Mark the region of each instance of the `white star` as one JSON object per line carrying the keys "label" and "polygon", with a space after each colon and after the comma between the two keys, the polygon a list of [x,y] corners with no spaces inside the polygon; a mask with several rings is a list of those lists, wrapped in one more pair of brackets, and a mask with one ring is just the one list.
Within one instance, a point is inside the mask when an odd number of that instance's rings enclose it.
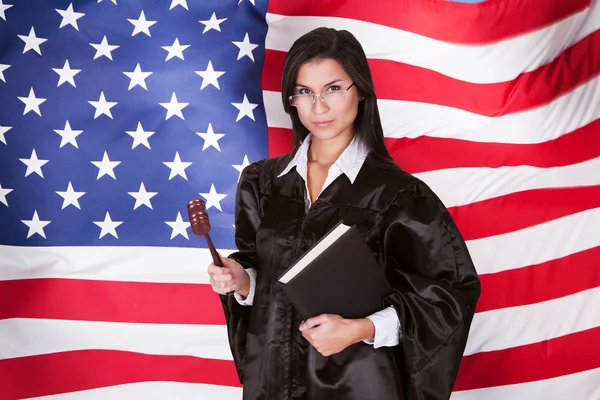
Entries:
{"label": "white star", "polygon": [[61,148],[68,143],[72,145],[76,148],[79,148],[76,140],[77,136],[81,134],[84,130],[73,130],[70,125],[68,119],[65,124],[64,130],[54,129],[55,132],[61,136],[61,142],[59,148]]}
{"label": "white star", "polygon": [[239,48],[237,59],[238,60],[245,56],[249,57],[254,63],[254,57],[252,52],[258,45],[250,42],[248,33],[246,33],[242,42],[238,42],[234,41],[231,42]]}
{"label": "white star", "polygon": [[179,103],[177,99],[176,95],[173,91],[172,97],[169,103],[158,103],[162,106],[167,109],[167,112],[165,120],[168,120],[171,116],[176,115],[182,119],[185,120],[185,119],[182,113],[182,109],[186,107],[190,103]]}
{"label": "white star", "polygon": [[0,183],[0,202],[4,204],[4,205],[8,207],[8,203],[6,199],[6,195],[13,191],[13,189],[6,188],[2,188],[2,186]]}
{"label": "white star", "polygon": [[217,19],[216,14],[214,12],[209,20],[199,21],[201,23],[206,26],[205,27],[202,33],[204,34],[212,29],[221,32],[220,25],[223,22],[227,20],[227,18],[219,19]]}
{"label": "white star", "polygon": [[31,155],[29,159],[24,158],[19,160],[24,163],[27,167],[25,174],[25,178],[29,175],[34,172],[40,176],[40,177],[44,178],[42,170],[42,166],[44,166],[49,160],[38,159],[35,149],[33,149]]}
{"label": "white star", "polygon": [[107,175],[111,176],[112,178],[116,180],[116,177],[114,173],[114,168],[119,165],[122,161],[111,161],[106,151],[105,150],[102,161],[92,161],[90,162],[100,169],[97,176],[97,180],[101,178],[102,176]]}
{"label": "white star", "polygon": [[13,6],[12,4],[10,5],[6,4],[8,5],[3,4],[2,0],[0,0],[0,18],[1,18],[6,21],[5,11]]}
{"label": "white star", "polygon": [[136,147],[141,144],[150,149],[150,145],[147,139],[156,132],[148,132],[144,131],[140,121],[137,126],[136,131],[127,131],[125,132],[134,138],[132,146],[132,150]]}
{"label": "white star", "polygon": [[203,78],[202,84],[200,89],[203,89],[210,84],[220,90],[219,84],[218,82],[218,78],[225,74],[225,71],[215,71],[211,61],[209,61],[206,71],[196,71],[194,72]]}
{"label": "white star", "polygon": [[204,139],[204,142],[203,151],[209,147],[212,146],[218,150],[219,151],[221,151],[218,142],[218,140],[225,136],[224,134],[214,133],[211,123],[210,125],[210,122],[206,133],[197,132],[197,136],[198,135]]}
{"label": "white star", "polygon": [[55,192],[63,198],[63,204],[61,209],[63,209],[70,205],[74,206],[81,210],[79,202],[79,198],[85,194],[85,192],[75,192],[70,181],[69,180],[68,186],[66,191],[57,191]]}
{"label": "white star", "polygon": [[73,8],[73,4],[71,3],[66,10],[54,9],[61,15],[62,19],[59,28],[62,28],[68,24],[72,26],[77,30],[79,30],[78,27],[77,20],[85,15],[84,13],[74,12]]}
{"label": "white star", "polygon": [[187,3],[187,0],[171,0],[171,4],[169,10],[171,10],[178,5],[181,6],[187,10],[189,10]]}
{"label": "white star", "polygon": [[47,100],[44,98],[39,98],[35,97],[35,93],[33,88],[30,88],[30,91],[28,97],[18,97],[18,99],[22,101],[25,105],[23,115],[27,114],[29,111],[33,111],[41,117],[41,112],[39,106]]}
{"label": "white star", "polygon": [[59,79],[57,87],[61,85],[66,82],[70,83],[73,87],[77,87],[74,80],[74,76],[82,71],[79,69],[71,69],[68,59],[67,59],[64,64],[63,68],[53,68],[53,71],[59,75]]}
{"label": "white star", "polygon": [[109,118],[113,119],[110,109],[119,103],[115,102],[107,102],[104,95],[103,91],[102,91],[98,101],[87,101],[96,109],[94,119],[98,117],[103,114],[108,116]]}
{"label": "white star", "polygon": [[22,220],[20,221],[29,227],[27,238],[29,238],[33,235],[37,233],[44,238],[46,238],[44,231],[44,227],[51,223],[51,221],[41,221],[38,216],[36,209],[31,220]]}
{"label": "white star", "polygon": [[242,103],[232,103],[232,105],[236,107],[239,111],[236,121],[237,122],[244,117],[247,116],[253,120],[255,120],[253,112],[253,110],[259,105],[254,103],[250,103],[247,98],[246,94],[244,94],[244,98]]}
{"label": "white star", "polygon": [[111,234],[113,236],[118,239],[118,236],[116,232],[116,228],[122,224],[122,221],[112,221],[109,212],[106,213],[104,221],[93,221],[93,223],[100,227],[101,231],[99,237],[100,239],[107,234]]}
{"label": "white star", "polygon": [[158,193],[156,192],[147,192],[143,182],[141,182],[140,188],[138,192],[129,192],[127,193],[136,199],[135,204],[133,209],[136,209],[142,205],[146,205],[148,208],[153,209],[150,200],[153,197]]}
{"label": "white star", "polygon": [[7,144],[6,137],[3,135],[13,127],[8,126],[4,126],[0,125],[0,141],[1,141],[5,144]]}
{"label": "white star", "polygon": [[168,55],[166,57],[165,61],[167,61],[172,58],[177,57],[184,61],[183,51],[187,49],[191,45],[181,45],[179,42],[178,38],[176,38],[172,46],[160,46],[167,51],[168,51]]}
{"label": "white star", "polygon": [[[11,66],[11,65],[4,64],[0,64],[0,80],[1,80],[6,83],[5,77],[3,72]],[[0,0],[0,4],[1,4],[1,0]]]}
{"label": "white star", "polygon": [[128,89],[129,90],[138,85],[148,91],[146,84],[145,79],[153,73],[151,72],[142,72],[139,62],[136,66],[133,72],[122,72],[130,79],[130,83]]}
{"label": "white star", "polygon": [[[117,0],[111,0],[112,3],[116,5],[117,5]],[[98,0],[98,3],[102,2],[104,0]]]}
{"label": "white star", "polygon": [[199,193],[200,195],[206,199],[206,210],[207,210],[214,206],[215,207],[221,211],[222,211],[221,204],[220,206],[220,201],[224,199],[227,195],[225,194],[218,194],[215,189],[214,184],[211,184],[211,187],[209,193]]}
{"label": "white star", "polygon": [[94,56],[94,60],[102,56],[104,56],[112,60],[112,53],[110,53],[121,46],[115,45],[109,45],[106,35],[105,35],[102,40],[99,44],[90,43],[90,45],[96,49],[96,52]]}
{"label": "white star", "polygon": [[172,239],[178,235],[182,235],[184,237],[189,240],[187,230],[190,226],[189,222],[183,221],[180,211],[178,213],[175,221],[164,221],[168,226],[172,228],[172,231],[170,239]]}
{"label": "white star", "polygon": [[173,162],[163,162],[170,170],[169,180],[178,175],[182,177],[187,180],[185,169],[192,165],[192,162],[183,162],[180,157],[177,151]]}
{"label": "white star", "polygon": [[240,173],[238,177],[238,181],[239,183],[239,179],[244,168],[245,168],[249,165],[250,165],[247,155],[246,156],[245,154],[244,159],[241,165],[231,165]]}
{"label": "white star", "polygon": [[[254,4],[255,6],[255,0],[249,0],[253,6]],[[238,5],[242,3],[241,2],[244,0],[239,0],[238,3]]]}
{"label": "white star", "polygon": [[17,36],[22,39],[25,43],[23,54],[30,50],[33,50],[40,55],[41,55],[40,45],[48,40],[44,38],[40,38],[36,37],[35,31],[33,25],[28,35],[29,36],[21,35]]}
{"label": "white star", "polygon": [[137,20],[133,19],[128,19],[128,21],[134,25],[134,29],[132,35],[133,37],[137,34],[142,32],[146,34],[147,36],[151,37],[149,28],[158,21],[147,21],[142,9],[140,16]]}

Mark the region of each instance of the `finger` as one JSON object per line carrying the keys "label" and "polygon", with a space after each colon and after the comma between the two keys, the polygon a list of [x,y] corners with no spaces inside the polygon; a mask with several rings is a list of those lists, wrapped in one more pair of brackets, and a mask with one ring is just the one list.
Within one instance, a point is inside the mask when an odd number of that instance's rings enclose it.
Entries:
{"label": "finger", "polygon": [[229,270],[228,269],[219,267],[213,264],[210,264],[207,270],[208,273],[214,275],[221,275],[229,272]]}
{"label": "finger", "polygon": [[230,281],[233,279],[230,273],[225,275],[214,275],[213,280],[216,282],[221,282]]}
{"label": "finger", "polygon": [[226,294],[233,291],[237,290],[238,286],[236,283],[231,284],[233,285],[228,285],[224,287],[222,287],[218,285],[212,285],[213,291],[214,291],[220,294]]}
{"label": "finger", "polygon": [[302,331],[310,329],[314,327],[322,324],[326,322],[328,318],[328,314],[321,314],[321,315],[311,318],[307,319],[300,327],[301,332]]}

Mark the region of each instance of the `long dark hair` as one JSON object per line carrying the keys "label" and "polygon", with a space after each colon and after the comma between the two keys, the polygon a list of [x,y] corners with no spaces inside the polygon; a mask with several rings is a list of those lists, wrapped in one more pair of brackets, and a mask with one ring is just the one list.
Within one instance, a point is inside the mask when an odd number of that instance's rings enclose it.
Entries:
{"label": "long dark hair", "polygon": [[324,59],[333,59],[339,63],[352,80],[363,100],[359,102],[358,111],[355,121],[355,133],[370,150],[368,161],[380,167],[398,167],[390,155],[385,145],[384,136],[371,73],[366,55],[360,43],[349,31],[322,27],[307,33],[296,40],[291,47],[287,55],[282,74],[282,100],[285,111],[291,116],[294,140],[293,154],[297,151],[309,132],[300,121],[296,108],[290,105],[288,98],[293,95],[299,69],[306,62]]}

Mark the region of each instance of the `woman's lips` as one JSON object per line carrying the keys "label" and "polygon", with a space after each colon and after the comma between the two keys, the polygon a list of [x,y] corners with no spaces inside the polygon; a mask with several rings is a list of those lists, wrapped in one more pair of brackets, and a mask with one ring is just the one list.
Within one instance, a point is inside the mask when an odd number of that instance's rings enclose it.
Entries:
{"label": "woman's lips", "polygon": [[333,122],[333,120],[330,120],[326,121],[314,121],[313,124],[318,127],[325,127],[329,125]]}

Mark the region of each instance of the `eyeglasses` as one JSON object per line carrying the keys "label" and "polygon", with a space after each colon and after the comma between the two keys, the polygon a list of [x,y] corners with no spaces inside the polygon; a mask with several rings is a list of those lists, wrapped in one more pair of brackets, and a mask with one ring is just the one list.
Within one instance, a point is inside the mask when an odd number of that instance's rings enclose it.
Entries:
{"label": "eyeglasses", "polygon": [[296,95],[289,96],[289,100],[291,105],[296,107],[301,106],[309,106],[315,103],[317,96],[320,97],[323,102],[328,103],[332,103],[341,102],[346,99],[346,95],[349,90],[354,84],[353,82],[346,90],[330,91],[319,93],[312,93]]}

